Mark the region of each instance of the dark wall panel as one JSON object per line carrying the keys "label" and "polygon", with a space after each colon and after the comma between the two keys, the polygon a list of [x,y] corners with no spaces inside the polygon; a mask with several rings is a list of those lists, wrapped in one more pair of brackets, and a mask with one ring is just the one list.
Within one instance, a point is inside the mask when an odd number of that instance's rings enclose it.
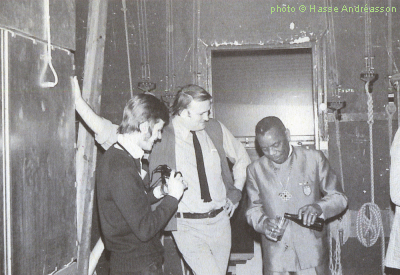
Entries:
{"label": "dark wall panel", "polygon": [[[20,31],[30,36],[36,37],[43,40],[47,40],[44,15],[44,5],[45,1],[31,0],[0,0],[0,26]],[[50,4],[51,43],[70,49],[75,49],[75,34],[73,30],[75,29],[75,0],[49,0]]]}
{"label": "dark wall panel", "polygon": [[[341,122],[339,127],[344,178],[344,185],[346,193],[349,198],[349,209],[354,210],[360,209],[363,204],[371,201],[371,182],[370,159],[370,146],[369,127],[366,121],[364,122]],[[390,160],[387,130],[387,121],[376,121],[373,126],[374,148],[374,191],[375,195],[374,200],[381,210],[389,208],[390,199],[389,196],[389,176]],[[330,162],[339,177],[340,174],[339,159],[339,155],[336,138],[336,127],[334,123],[329,123],[329,129],[330,139],[329,144]]]}
{"label": "dark wall panel", "polygon": [[[360,79],[360,75],[365,69],[365,13],[349,12],[333,13],[334,27],[334,31],[336,42],[336,49],[337,63],[339,75],[339,83],[342,89],[353,89],[353,92],[340,92],[338,95],[340,99],[346,101],[346,108],[342,111],[345,113],[367,113],[367,97],[365,94],[364,82]],[[373,85],[374,112],[385,112],[385,108],[387,101],[387,93],[389,92],[388,53],[389,46],[388,35],[388,13],[370,13],[372,34],[371,33],[373,62],[374,68],[379,77]],[[400,51],[399,44],[399,40],[400,36],[397,30],[400,25],[400,1],[392,1],[393,6],[397,11],[392,13],[392,27],[393,35],[392,39],[393,55],[398,67],[400,61],[399,56]],[[371,6],[376,7],[388,7],[388,1],[380,0],[371,0]],[[345,6],[349,7],[349,1],[343,0],[335,0],[335,5],[339,7]],[[364,0],[356,0],[350,4],[356,6],[366,5]],[[329,94],[327,99],[336,99],[334,94]]]}
{"label": "dark wall panel", "polygon": [[[40,58],[43,53],[45,45],[41,43],[34,44],[31,40],[17,36],[13,37],[9,35],[9,80],[10,146],[11,165],[12,219],[11,223],[12,233],[12,264],[13,274],[49,274],[56,268],[60,269],[76,257],[76,199],[75,176],[75,151],[74,147],[75,137],[75,113],[70,83],[70,77],[73,73],[73,55],[64,50],[56,49],[52,51],[52,61],[59,78],[59,83],[53,88],[44,89],[39,86],[39,74],[44,62]],[[53,80],[50,72],[47,80]]]}

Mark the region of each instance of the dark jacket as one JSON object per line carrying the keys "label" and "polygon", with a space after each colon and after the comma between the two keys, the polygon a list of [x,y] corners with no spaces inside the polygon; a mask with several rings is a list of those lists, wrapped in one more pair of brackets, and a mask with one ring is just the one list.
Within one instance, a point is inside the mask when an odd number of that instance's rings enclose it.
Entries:
{"label": "dark jacket", "polygon": [[112,147],[102,156],[97,169],[97,196],[101,228],[104,237],[105,247],[111,251],[110,266],[111,269],[123,272],[140,270],[153,262],[162,258],[163,252],[163,248],[159,238],[160,231],[166,224],[177,208],[178,200],[170,196],[166,196],[153,212],[150,205],[157,200],[152,193],[147,194],[144,185],[143,181],[139,174],[139,168],[130,154],[125,151]]}

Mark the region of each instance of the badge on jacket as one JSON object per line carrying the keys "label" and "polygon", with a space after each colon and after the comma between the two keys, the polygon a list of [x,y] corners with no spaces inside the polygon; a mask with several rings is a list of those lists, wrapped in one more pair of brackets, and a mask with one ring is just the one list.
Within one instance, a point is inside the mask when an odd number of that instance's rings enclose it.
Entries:
{"label": "badge on jacket", "polygon": [[307,196],[311,195],[311,191],[312,192],[310,184],[307,182],[303,183],[299,183],[299,185],[303,187],[303,193]]}

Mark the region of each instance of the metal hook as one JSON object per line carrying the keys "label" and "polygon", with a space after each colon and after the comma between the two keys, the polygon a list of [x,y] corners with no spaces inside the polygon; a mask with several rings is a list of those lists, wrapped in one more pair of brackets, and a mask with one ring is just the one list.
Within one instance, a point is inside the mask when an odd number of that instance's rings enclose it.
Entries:
{"label": "metal hook", "polygon": [[344,101],[338,101],[334,102],[329,102],[327,103],[327,107],[331,110],[332,110],[335,116],[336,120],[341,120],[341,109],[342,109],[346,106],[346,102]]}

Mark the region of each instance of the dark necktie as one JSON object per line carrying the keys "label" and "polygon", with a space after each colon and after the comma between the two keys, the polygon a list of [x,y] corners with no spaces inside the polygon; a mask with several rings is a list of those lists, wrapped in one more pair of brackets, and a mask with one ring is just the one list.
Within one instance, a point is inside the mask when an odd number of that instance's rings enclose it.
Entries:
{"label": "dark necktie", "polygon": [[204,202],[211,202],[211,196],[210,196],[208,184],[205,169],[203,157],[201,147],[199,141],[195,132],[191,130],[191,132],[193,136],[193,143],[195,151],[197,167],[198,175],[200,184],[201,196]]}

